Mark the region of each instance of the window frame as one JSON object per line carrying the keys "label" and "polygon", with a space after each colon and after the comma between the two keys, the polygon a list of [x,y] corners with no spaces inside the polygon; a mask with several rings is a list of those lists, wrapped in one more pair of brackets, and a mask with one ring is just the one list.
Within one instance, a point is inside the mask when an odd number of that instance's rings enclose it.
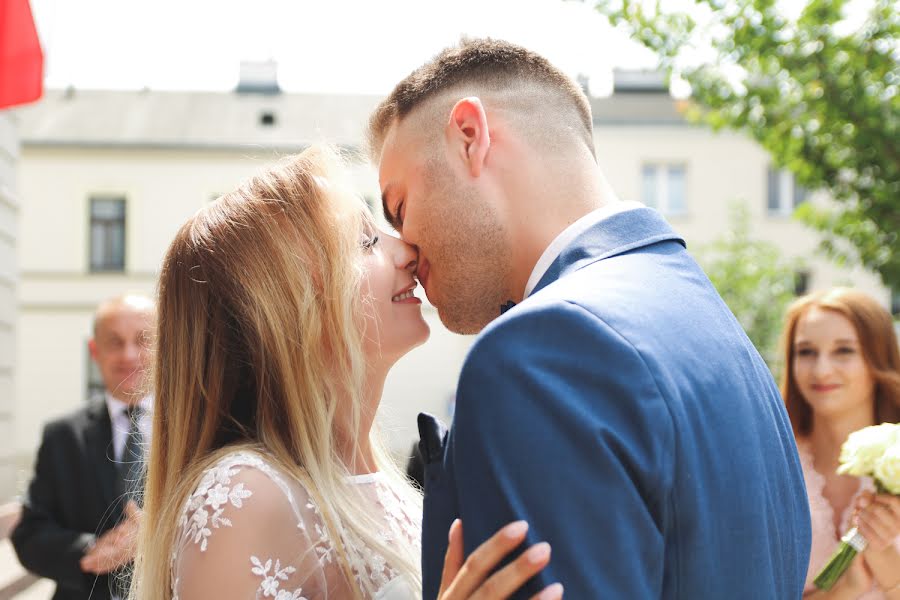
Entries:
{"label": "window frame", "polygon": [[[779,169],[770,163],[767,168],[766,175],[765,200],[766,214],[770,217],[791,217],[799,206],[807,201],[809,196],[809,191],[798,183],[795,175],[787,169]],[[777,205],[773,208],[773,197]]]}
{"label": "window frame", "polygon": [[[640,181],[640,193],[642,202],[667,217],[679,218],[688,216],[689,212],[688,185],[688,168],[687,163],[678,161],[646,161],[641,164]],[[673,187],[673,174],[676,170],[681,173],[681,205],[677,210],[673,210],[671,198],[676,195],[672,193]],[[647,178],[648,172],[653,172],[655,180],[655,187],[652,204],[647,202]]]}
{"label": "window frame", "polygon": [[[128,215],[128,203],[126,194],[106,193],[95,193],[88,196],[87,262],[88,272],[93,274],[114,273],[123,273],[127,271]],[[121,227],[121,256],[118,261],[110,260],[113,252],[103,252],[103,261],[95,261],[95,226],[104,227],[106,234],[106,245],[110,244],[109,240],[116,227]],[[95,216],[95,205],[100,202],[116,202],[121,204],[121,217],[112,218],[108,217]]]}

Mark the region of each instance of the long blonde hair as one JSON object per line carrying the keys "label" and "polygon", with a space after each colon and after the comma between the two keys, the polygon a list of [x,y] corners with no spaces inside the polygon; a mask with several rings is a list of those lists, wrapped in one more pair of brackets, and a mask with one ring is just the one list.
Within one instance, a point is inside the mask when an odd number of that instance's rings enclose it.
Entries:
{"label": "long blonde hair", "polygon": [[[378,521],[362,507],[346,479],[352,466],[344,463],[338,450],[354,442],[365,414],[361,401],[365,372],[360,315],[360,234],[364,217],[360,204],[334,184],[341,170],[336,153],[317,147],[282,161],[200,211],[179,230],[165,257],[159,278],[158,323],[153,377],[155,400],[152,443],[148,465],[143,522],[153,526],[142,528],[131,593],[131,598],[170,600],[171,559],[181,508],[205,469],[224,454],[239,447],[255,448],[301,482],[317,502],[328,531],[345,531],[386,558],[393,568],[420,583],[418,548],[395,540],[389,545],[378,539]],[[377,465],[414,504],[422,502],[381,445],[374,427],[370,436]],[[341,535],[333,540],[346,579],[354,581]],[[376,590],[362,589],[370,597]]]}

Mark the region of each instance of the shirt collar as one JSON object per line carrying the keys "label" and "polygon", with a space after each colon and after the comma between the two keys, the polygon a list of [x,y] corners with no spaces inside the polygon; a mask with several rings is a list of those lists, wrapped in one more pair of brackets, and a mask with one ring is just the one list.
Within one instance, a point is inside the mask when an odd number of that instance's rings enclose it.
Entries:
{"label": "shirt collar", "polygon": [[[126,403],[114,397],[107,391],[105,394],[106,405],[112,420],[122,415],[127,411],[129,404]],[[140,408],[141,407],[144,413],[149,413],[152,409],[152,400],[150,396],[146,396],[139,401]]]}
{"label": "shirt collar", "polygon": [[644,206],[637,202],[626,202],[615,200],[583,216],[567,227],[548,245],[535,265],[526,285],[523,298],[527,298],[533,291],[553,262],[567,246],[581,234],[596,224],[615,214]]}

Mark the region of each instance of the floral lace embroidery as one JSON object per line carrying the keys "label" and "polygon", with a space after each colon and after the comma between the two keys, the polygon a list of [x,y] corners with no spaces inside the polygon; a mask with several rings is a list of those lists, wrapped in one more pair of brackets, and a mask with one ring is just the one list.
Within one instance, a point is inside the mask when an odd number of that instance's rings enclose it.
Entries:
{"label": "floral lace embroidery", "polygon": [[199,543],[201,551],[205,551],[213,529],[223,526],[233,526],[229,519],[222,516],[225,506],[229,505],[239,508],[243,506],[243,500],[252,496],[252,491],[244,489],[243,482],[231,487],[231,478],[239,472],[233,464],[226,463],[206,471],[197,488],[188,500],[186,508],[182,515],[181,525],[187,536],[195,543]]}
{"label": "floral lace embroidery", "polygon": [[[389,544],[403,536],[409,542],[418,545],[420,541],[420,527],[410,516],[413,512],[410,507],[404,505],[394,491],[377,479],[373,483],[376,499],[376,503],[383,511],[387,526],[379,533],[382,543]],[[390,565],[384,556],[370,548],[358,543],[353,543],[345,533],[341,531],[341,539],[345,547],[354,549],[350,556],[351,568],[359,585],[364,587],[363,580],[367,580],[375,585],[376,589],[382,589],[399,575]]]}
{"label": "floral lace embroidery", "polygon": [[[232,478],[240,472],[240,467],[250,467],[265,473],[282,491],[298,517],[297,528],[309,537],[319,563],[323,567],[335,561],[335,548],[318,508],[311,500],[303,507],[318,518],[311,526],[303,521],[294,496],[278,471],[254,453],[238,452],[221,460],[206,471],[196,489],[187,500],[180,522],[185,538],[200,546],[201,553],[207,549],[213,529],[232,526],[232,521],[222,515],[228,505],[241,509],[244,500],[254,495],[242,483],[232,484]],[[375,503],[385,514],[385,526],[379,534],[383,542],[390,543],[400,538],[419,545],[421,522],[413,516],[418,512],[403,501],[399,495],[382,481],[376,478],[371,481]],[[397,578],[398,574],[381,554],[354,541],[345,530],[341,529],[338,534],[349,555],[350,567],[361,589],[367,588],[364,582],[380,590]],[[264,563],[257,556],[251,556],[252,573],[262,578],[256,596],[278,600],[306,600],[300,587],[292,592],[278,588],[297,569],[288,565],[282,566],[280,560],[268,558]],[[177,600],[177,580],[173,571],[173,599]],[[178,554],[173,553],[173,564]]]}
{"label": "floral lace embroidery", "polygon": [[263,578],[258,591],[262,593],[263,597],[272,597],[278,600],[308,600],[302,595],[302,588],[298,588],[292,592],[279,589],[281,582],[287,580],[290,574],[294,573],[297,570],[291,566],[286,566],[282,568],[280,561],[276,559],[273,570],[272,560],[268,559],[264,565],[256,556],[251,556],[251,563],[254,565],[250,572]]}

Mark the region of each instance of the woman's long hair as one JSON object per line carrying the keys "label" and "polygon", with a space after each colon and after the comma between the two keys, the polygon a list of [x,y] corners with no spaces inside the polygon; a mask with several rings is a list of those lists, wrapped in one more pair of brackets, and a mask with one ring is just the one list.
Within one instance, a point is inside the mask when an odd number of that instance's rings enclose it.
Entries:
{"label": "woman's long hair", "polygon": [[845,317],[854,325],[866,364],[875,383],[875,423],[900,422],[900,351],[891,315],[873,299],[867,295],[854,289],[841,287],[800,297],[792,303],[787,311],[782,339],[784,363],[781,390],[795,434],[801,436],[808,435],[812,429],[812,409],[800,391],[794,375],[794,364],[795,353],[794,340],[798,321],[805,312],[813,307],[834,311]]}
{"label": "woman's long hair", "polygon": [[[132,598],[170,600],[171,559],[181,510],[204,470],[227,452],[240,447],[256,448],[301,482],[317,502],[328,531],[346,531],[382,556],[397,570],[420,582],[418,549],[396,540],[387,546],[377,535],[382,524],[362,505],[347,477],[353,467],[341,460],[349,446],[353,457],[361,421],[371,418],[361,403],[366,366],[362,348],[360,308],[362,205],[337,183],[342,167],[334,152],[319,147],[282,161],[197,213],[179,230],[163,262],[159,281],[158,322],[153,379],[155,403],[145,496],[142,532],[132,588]],[[413,503],[421,501],[372,432],[371,438],[377,465]],[[341,536],[333,539],[347,581],[354,580]]]}

